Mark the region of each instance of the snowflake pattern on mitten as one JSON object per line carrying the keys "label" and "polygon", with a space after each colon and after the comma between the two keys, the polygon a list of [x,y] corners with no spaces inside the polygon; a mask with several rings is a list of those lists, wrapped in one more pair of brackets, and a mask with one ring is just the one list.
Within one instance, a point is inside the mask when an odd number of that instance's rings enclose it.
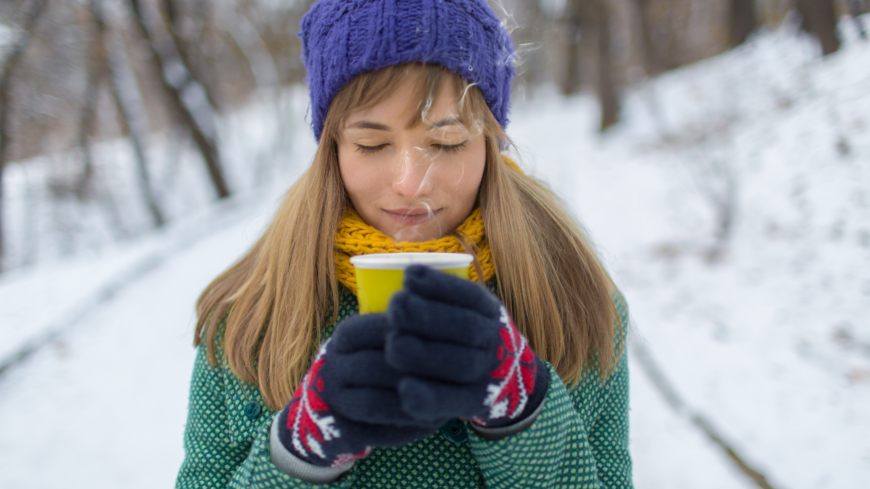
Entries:
{"label": "snowflake pattern on mitten", "polygon": [[323,365],[329,341],[326,341],[320,348],[309,370],[306,374],[294,395],[294,400],[290,405],[287,417],[286,428],[291,434],[292,445],[296,452],[304,458],[310,458],[312,453],[322,459],[333,458],[332,466],[336,467],[344,465],[354,460],[363,458],[371,452],[371,447],[367,447],[361,453],[343,453],[330,457],[324,448],[325,443],[341,438],[341,432],[335,425],[335,419],[329,412],[329,407],[323,400],[321,396],[324,389],[324,382],[319,373]]}
{"label": "snowflake pattern on mitten", "polygon": [[[491,376],[496,382],[489,384],[484,404],[489,408],[488,416],[489,420],[507,417],[513,419],[523,412],[534,388],[537,369],[536,359],[524,336],[517,329],[504,306],[501,306],[500,322],[502,326],[500,331],[501,343],[497,349],[498,367],[492,372]],[[474,418],[473,422],[486,427],[487,421],[480,418]]]}

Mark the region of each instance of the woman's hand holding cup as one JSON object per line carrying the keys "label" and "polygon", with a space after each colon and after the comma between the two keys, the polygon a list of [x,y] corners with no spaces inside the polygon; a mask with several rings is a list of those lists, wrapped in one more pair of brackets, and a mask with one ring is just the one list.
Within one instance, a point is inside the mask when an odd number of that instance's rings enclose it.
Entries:
{"label": "woman's hand holding cup", "polygon": [[423,422],[443,422],[452,418],[464,418],[482,426],[497,427],[515,424],[534,412],[543,400],[549,383],[549,374],[545,366],[518,331],[501,302],[483,286],[419,265],[413,265],[405,270],[404,289],[392,298],[387,312],[388,328],[384,352],[387,364],[400,373],[398,392],[402,408],[408,415]]}
{"label": "woman's hand holding cup", "polygon": [[518,423],[533,413],[544,399],[549,381],[549,372],[516,328],[502,303],[482,285],[420,265],[413,265],[404,270],[404,289],[393,296],[386,313],[363,314],[346,319],[337,326],[332,338],[321,347],[293,398],[277,420],[278,439],[297,458],[320,467],[339,467],[368,454],[372,448],[402,445],[429,435],[450,418],[464,418],[480,426],[499,427]]}
{"label": "woman's hand holding cup", "polygon": [[388,330],[387,317],[383,314],[369,314],[351,317],[341,322],[330,339],[321,346],[302,382],[288,405],[279,415],[276,427],[278,440],[297,458],[315,466],[326,467],[340,467],[368,455],[372,448],[403,445],[433,433],[440,425],[411,417],[401,409],[397,388],[402,374],[386,364],[384,356],[385,337]]}

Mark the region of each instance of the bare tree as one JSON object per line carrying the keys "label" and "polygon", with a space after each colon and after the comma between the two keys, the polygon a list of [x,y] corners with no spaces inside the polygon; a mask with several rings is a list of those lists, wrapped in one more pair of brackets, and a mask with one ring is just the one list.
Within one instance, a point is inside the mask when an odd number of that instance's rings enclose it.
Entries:
{"label": "bare tree", "polygon": [[203,84],[195,78],[181,56],[177,47],[162,25],[162,21],[152,19],[139,0],[128,0],[141,36],[146,42],[159,66],[165,90],[173,107],[190,130],[195,143],[204,159],[215,190],[219,198],[227,198],[230,194],[224,178],[216,141],[216,110],[209,100]]}
{"label": "bare tree", "polygon": [[618,122],[619,103],[612,57],[610,50],[611,26],[610,0],[569,0],[563,20],[566,31],[565,72],[562,84],[562,92],[566,95],[578,92],[581,87],[580,67],[581,59],[581,34],[587,33],[583,38],[594,43],[594,55],[597,76],[595,85],[601,108],[601,120],[600,129],[604,130]]}
{"label": "bare tree", "polygon": [[47,0],[36,0],[27,16],[22,34],[7,55],[0,73],[0,272],[4,265],[4,249],[3,245],[4,237],[4,227],[2,218],[3,212],[3,171],[9,155],[10,140],[9,135],[9,125],[12,84],[12,76],[22,56],[32,39],[38,22],[48,2]]}
{"label": "bare tree", "polygon": [[848,3],[849,12],[852,17],[859,35],[863,39],[867,39],[867,34],[862,23],[858,17],[866,12],[867,7],[864,0],[849,0]]}
{"label": "bare tree", "polygon": [[840,46],[840,40],[837,31],[834,0],[796,0],[796,7],[802,18],[802,28],[816,37],[819,41],[824,55],[828,55],[838,50]]}
{"label": "bare tree", "polygon": [[633,0],[637,17],[638,24],[640,28],[641,49],[641,54],[644,70],[647,76],[654,76],[660,73],[662,69],[662,64],[660,60],[653,41],[652,32],[652,21],[650,18],[650,0]]}
{"label": "bare tree", "polygon": [[[656,61],[660,70],[664,71],[677,68],[689,62],[696,60],[699,52],[689,41],[688,36],[692,20],[692,14],[698,8],[693,6],[693,0],[646,0],[647,5],[646,10],[647,21],[650,28],[650,45],[654,51]],[[704,3],[712,3],[708,1]]]}
{"label": "bare tree", "polygon": [[95,23],[94,33],[88,60],[88,75],[86,83],[86,91],[81,111],[77,139],[82,157],[83,168],[75,187],[75,193],[79,200],[84,201],[90,196],[91,188],[94,172],[93,156],[90,141],[93,136],[96,119],[96,108],[99,97],[100,89],[106,70],[105,52],[102,40],[102,23],[98,19]]}
{"label": "bare tree", "polygon": [[166,220],[159,206],[148,172],[148,161],[145,150],[145,140],[148,129],[147,118],[139,87],[123,46],[117,37],[108,32],[103,15],[103,0],[91,0],[90,7],[96,26],[96,38],[107,54],[101,58],[110,75],[113,98],[117,107],[123,131],[128,134],[134,152],[139,183],[148,208],[155,226],[160,227],[164,225]]}
{"label": "bare tree", "polygon": [[280,85],[280,75],[277,61],[271,53],[263,37],[257,28],[243,11],[231,16],[222,9],[223,17],[221,21],[221,27],[226,30],[233,42],[242,54],[247,62],[253,75],[258,88],[272,88]]}
{"label": "bare tree", "polygon": [[562,83],[562,94],[567,95],[579,92],[581,87],[580,68],[581,54],[581,37],[583,26],[587,21],[586,0],[568,0],[563,17],[564,32],[563,34],[566,45],[565,56],[565,71]]}
{"label": "bare tree", "polygon": [[614,66],[610,49],[611,33],[611,13],[609,0],[593,0],[591,4],[593,9],[594,31],[596,35],[597,53],[597,91],[601,109],[601,115],[600,130],[603,131],[617,123],[620,107],[614,71]]}
{"label": "bare tree", "polygon": [[757,20],[754,0],[730,0],[729,43],[729,47],[734,47],[739,45],[746,41],[749,36],[754,30],[756,26]]}
{"label": "bare tree", "polygon": [[[197,64],[194,60],[203,58],[199,43],[190,42],[184,32],[183,25],[194,18],[190,15],[185,15],[180,11],[179,6],[182,2],[175,0],[162,0],[162,6],[167,18],[167,30],[185,66],[189,69],[193,79],[202,81],[202,87],[210,105],[215,108],[220,106],[207,81],[208,77],[205,72],[209,67],[204,63]],[[196,6],[208,6],[212,3],[199,1]],[[201,24],[205,24],[203,17],[198,19]],[[199,14],[205,14],[201,10]]]}

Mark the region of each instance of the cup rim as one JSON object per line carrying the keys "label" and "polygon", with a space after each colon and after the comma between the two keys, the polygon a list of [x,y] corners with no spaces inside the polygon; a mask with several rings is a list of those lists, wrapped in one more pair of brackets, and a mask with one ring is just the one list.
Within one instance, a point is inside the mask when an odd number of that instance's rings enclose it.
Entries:
{"label": "cup rim", "polygon": [[378,269],[401,270],[413,264],[422,264],[438,270],[468,267],[474,259],[472,254],[441,252],[398,252],[396,253],[381,253],[351,256],[350,261],[356,268],[365,269]]}

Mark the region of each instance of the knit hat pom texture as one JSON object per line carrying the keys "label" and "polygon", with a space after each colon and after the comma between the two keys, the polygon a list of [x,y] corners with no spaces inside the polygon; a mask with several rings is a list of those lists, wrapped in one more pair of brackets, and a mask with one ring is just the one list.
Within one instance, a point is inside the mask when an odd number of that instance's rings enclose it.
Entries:
{"label": "knit hat pom texture", "polygon": [[483,0],[319,0],[302,19],[300,32],[311,100],[311,120],[316,139],[320,139],[327,111],[334,96],[356,75],[388,66],[416,62],[438,64],[461,76],[480,89],[488,106],[502,127],[506,127],[512,81],[516,74],[514,63],[515,53],[512,41],[501,21]]}

